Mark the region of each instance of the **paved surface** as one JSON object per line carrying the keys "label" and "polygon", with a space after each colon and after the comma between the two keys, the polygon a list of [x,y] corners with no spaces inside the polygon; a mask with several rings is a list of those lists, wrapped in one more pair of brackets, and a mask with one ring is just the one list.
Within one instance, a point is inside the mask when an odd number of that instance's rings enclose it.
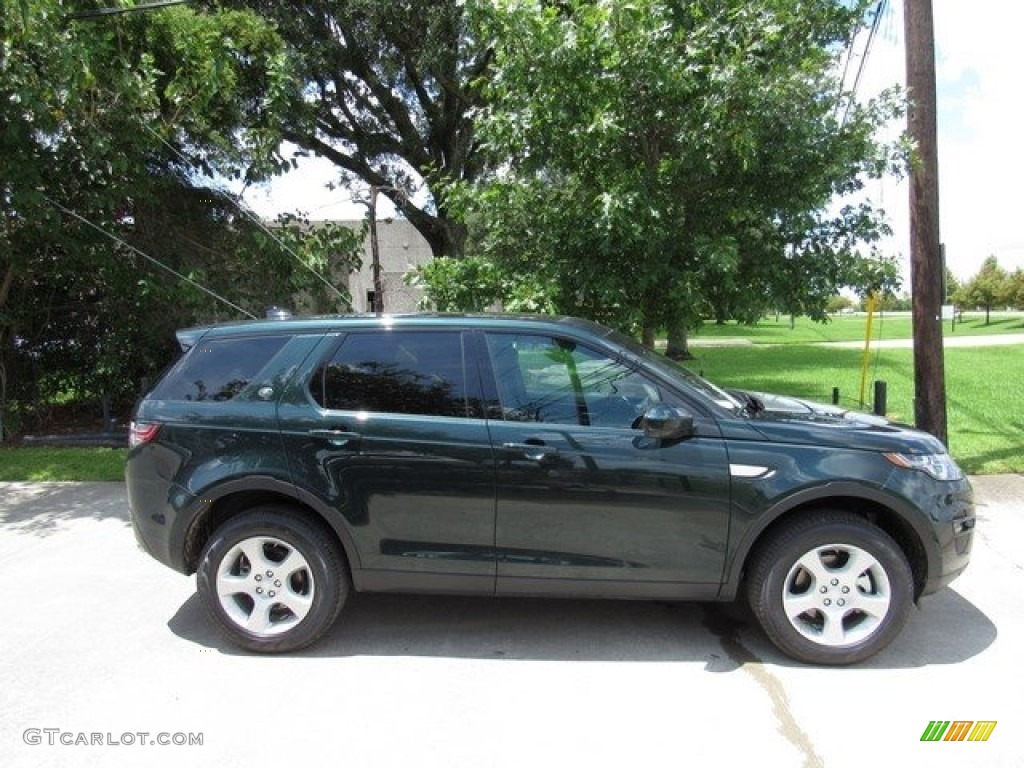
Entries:
{"label": "paved surface", "polygon": [[[965,336],[958,336],[946,333],[943,340],[945,348],[958,347],[975,347],[1024,345],[1024,333]],[[703,347],[750,346],[755,343],[748,337],[698,337],[688,339],[689,346]],[[872,348],[913,348],[913,339],[890,339],[882,340],[872,339],[871,344]],[[832,342],[809,342],[816,345],[843,348],[864,348],[864,339],[854,341]]]}
{"label": "paved surface", "polygon": [[[0,584],[4,595],[0,637],[0,760],[2,766],[173,766],[312,765],[430,767],[755,765],[760,766],[1024,766],[1024,700],[1020,685],[1024,622],[1024,475],[978,478],[981,519],[971,568],[953,587],[925,600],[893,647],[859,667],[835,670],[799,666],[780,656],[739,610],[678,604],[355,595],[326,641],[304,653],[285,657],[257,657],[239,653],[213,633],[193,593],[194,582],[159,565],[135,549],[121,484],[0,484]],[[930,720],[997,720],[989,742],[923,743],[919,740]],[[163,734],[202,734],[203,745],[150,745]],[[40,744],[25,744],[26,729],[38,729]],[[95,733],[102,744],[61,745],[60,741],[90,740]]]}
{"label": "paved surface", "polygon": [[[975,336],[959,336],[947,334],[943,337],[944,348],[961,347],[982,347],[1019,345],[1024,344],[1024,334],[1018,333],[1014,334],[999,334]],[[912,339],[900,339],[874,340],[870,343],[873,348],[913,348],[914,343]],[[822,345],[844,348],[863,348],[864,340],[845,342],[821,342]]]}

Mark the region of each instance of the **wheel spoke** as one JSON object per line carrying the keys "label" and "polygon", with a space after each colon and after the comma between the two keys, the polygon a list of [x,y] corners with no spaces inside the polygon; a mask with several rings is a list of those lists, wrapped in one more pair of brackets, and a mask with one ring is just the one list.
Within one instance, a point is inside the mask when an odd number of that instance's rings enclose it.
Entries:
{"label": "wheel spoke", "polygon": [[289,588],[280,593],[277,598],[278,602],[288,608],[294,615],[296,620],[302,620],[309,611],[312,605],[312,596],[299,594],[293,591]]}
{"label": "wheel spoke", "polygon": [[787,594],[784,598],[784,606],[786,614],[792,621],[806,612],[820,607],[820,601],[814,591],[809,591],[803,594],[795,595]]}
{"label": "wheel spoke", "polygon": [[234,595],[241,593],[250,594],[249,576],[244,576],[234,575],[227,570],[223,569],[218,574],[216,584],[216,589],[218,594],[222,599]]}
{"label": "wheel spoke", "polygon": [[829,573],[821,559],[820,550],[812,550],[804,555],[797,561],[797,565],[811,575],[813,582],[811,586],[813,588],[816,584],[824,582],[828,578]]}
{"label": "wheel spoke", "polygon": [[239,543],[239,547],[249,561],[253,571],[258,573],[273,568],[276,564],[266,558],[264,551],[267,539],[261,538],[252,538]]}
{"label": "wheel spoke", "polygon": [[824,644],[834,646],[843,644],[846,640],[846,633],[843,624],[843,613],[836,611],[823,611],[822,615],[824,623],[821,634],[821,638]]}
{"label": "wheel spoke", "polygon": [[833,570],[836,573],[850,579],[855,579],[867,571],[878,566],[877,561],[869,554],[857,548],[847,549],[848,558],[847,562],[841,567]]}
{"label": "wheel spoke", "polygon": [[851,594],[851,598],[848,602],[849,606],[879,620],[883,619],[888,612],[890,605],[890,596],[887,594],[870,594],[855,592]]}
{"label": "wheel spoke", "polygon": [[273,604],[268,601],[259,599],[254,602],[253,608],[245,623],[245,628],[257,634],[267,634],[273,627],[270,615],[270,610]]}
{"label": "wheel spoke", "polygon": [[296,549],[292,548],[284,559],[273,566],[273,570],[281,575],[281,579],[290,579],[295,572],[302,570],[308,570],[308,564],[305,559]]}

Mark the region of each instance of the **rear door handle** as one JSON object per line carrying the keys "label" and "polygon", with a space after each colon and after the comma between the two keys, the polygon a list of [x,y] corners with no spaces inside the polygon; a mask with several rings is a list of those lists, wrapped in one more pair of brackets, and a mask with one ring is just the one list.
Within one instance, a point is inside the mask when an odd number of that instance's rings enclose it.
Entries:
{"label": "rear door handle", "polygon": [[548,446],[539,441],[535,443],[528,441],[524,443],[507,442],[502,444],[503,449],[520,452],[529,460],[541,463],[552,460],[558,455],[559,451],[557,448]]}
{"label": "rear door handle", "polygon": [[313,438],[325,440],[333,445],[342,446],[352,445],[359,442],[362,438],[361,433],[347,431],[340,429],[312,429],[307,433]]}

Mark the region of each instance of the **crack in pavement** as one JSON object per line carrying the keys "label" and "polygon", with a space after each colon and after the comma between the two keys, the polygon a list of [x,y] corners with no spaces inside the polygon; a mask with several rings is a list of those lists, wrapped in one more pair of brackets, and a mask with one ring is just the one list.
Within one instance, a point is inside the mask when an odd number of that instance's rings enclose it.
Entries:
{"label": "crack in pavement", "polygon": [[703,625],[717,637],[725,653],[734,664],[752,677],[757,684],[767,694],[772,705],[772,711],[778,722],[778,730],[804,757],[803,764],[804,768],[818,768],[825,765],[823,759],[818,755],[808,734],[799,725],[790,708],[784,685],[765,665],[759,657],[743,645],[739,634],[744,622],[728,615],[718,606],[702,605],[704,613]]}

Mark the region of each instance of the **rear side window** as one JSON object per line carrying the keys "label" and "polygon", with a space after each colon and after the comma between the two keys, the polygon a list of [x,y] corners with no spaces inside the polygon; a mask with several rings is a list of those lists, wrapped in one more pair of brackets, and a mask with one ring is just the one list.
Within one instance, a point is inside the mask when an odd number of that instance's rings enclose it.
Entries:
{"label": "rear side window", "polygon": [[347,336],[329,363],[319,369],[310,389],[315,400],[326,409],[438,416],[467,417],[472,415],[467,396],[462,336],[459,332],[410,332],[392,331],[384,333],[354,333]]}
{"label": "rear side window", "polygon": [[204,401],[227,401],[237,395],[286,343],[288,336],[258,336],[253,337],[201,340],[170,372],[155,388],[150,397],[161,400]]}

